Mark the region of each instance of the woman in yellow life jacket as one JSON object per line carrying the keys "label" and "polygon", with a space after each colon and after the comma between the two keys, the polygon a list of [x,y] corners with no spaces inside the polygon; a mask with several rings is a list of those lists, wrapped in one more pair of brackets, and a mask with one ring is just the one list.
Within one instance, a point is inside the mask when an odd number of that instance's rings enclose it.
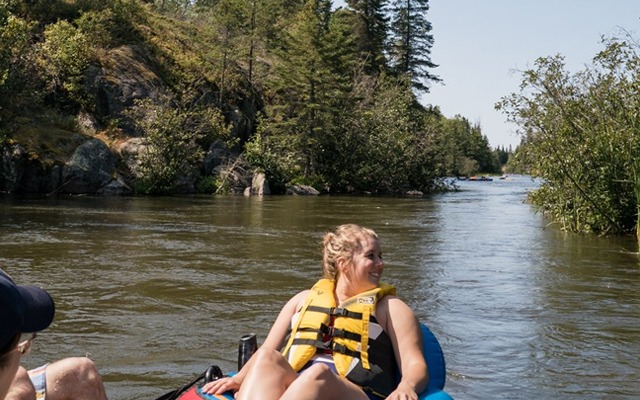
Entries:
{"label": "woman in yellow life jacket", "polygon": [[334,232],[326,233],[323,240],[323,277],[309,290],[302,291],[289,300],[282,309],[263,344],[247,363],[236,375],[211,382],[203,387],[204,393],[215,394],[234,391],[236,399],[255,400],[283,399],[298,400],[367,400],[371,399],[416,400],[428,382],[428,371],[422,351],[422,338],[418,320],[410,308],[395,295],[395,288],[380,281],[384,266],[377,234],[372,230],[352,224],[339,226]]}

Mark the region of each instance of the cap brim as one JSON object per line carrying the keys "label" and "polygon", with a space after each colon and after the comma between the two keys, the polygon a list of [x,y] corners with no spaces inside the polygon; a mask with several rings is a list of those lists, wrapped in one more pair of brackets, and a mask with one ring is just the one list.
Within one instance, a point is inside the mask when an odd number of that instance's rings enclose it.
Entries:
{"label": "cap brim", "polygon": [[47,328],[53,321],[55,313],[55,305],[51,296],[44,290],[35,286],[23,285],[17,285],[17,289],[21,294],[24,300],[26,308],[23,314],[25,318],[20,332],[27,333],[38,332]]}

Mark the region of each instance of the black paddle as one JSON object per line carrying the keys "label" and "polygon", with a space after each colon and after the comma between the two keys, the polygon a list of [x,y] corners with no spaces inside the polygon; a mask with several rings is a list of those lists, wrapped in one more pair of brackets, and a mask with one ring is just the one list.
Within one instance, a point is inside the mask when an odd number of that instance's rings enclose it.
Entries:
{"label": "black paddle", "polygon": [[174,400],[178,399],[180,395],[196,384],[201,380],[204,380],[203,384],[219,379],[224,376],[221,370],[217,365],[212,365],[204,372],[197,377],[192,381],[181,387],[175,390],[169,392],[157,398],[156,400]]}

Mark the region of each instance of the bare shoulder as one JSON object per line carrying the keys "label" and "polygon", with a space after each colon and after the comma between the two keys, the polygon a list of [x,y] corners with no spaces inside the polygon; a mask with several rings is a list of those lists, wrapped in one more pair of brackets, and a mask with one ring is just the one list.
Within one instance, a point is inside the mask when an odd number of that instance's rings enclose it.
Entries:
{"label": "bare shoulder", "polygon": [[290,308],[295,312],[299,311],[302,307],[310,291],[309,289],[300,292],[295,295],[290,299],[285,307]]}
{"label": "bare shoulder", "polygon": [[269,348],[279,349],[283,344],[293,316],[302,306],[309,291],[305,290],[297,294],[290,298],[280,311],[263,345]]}
{"label": "bare shoulder", "polygon": [[389,295],[382,298],[378,303],[376,309],[376,317],[384,330],[388,332],[392,326],[398,326],[398,322],[404,324],[408,322],[410,325],[417,322],[414,312],[407,304],[398,297]]}
{"label": "bare shoulder", "polygon": [[408,311],[412,313],[410,308],[404,301],[397,297],[392,295],[388,295],[381,298],[377,304],[377,309],[385,311],[395,312],[396,311]]}

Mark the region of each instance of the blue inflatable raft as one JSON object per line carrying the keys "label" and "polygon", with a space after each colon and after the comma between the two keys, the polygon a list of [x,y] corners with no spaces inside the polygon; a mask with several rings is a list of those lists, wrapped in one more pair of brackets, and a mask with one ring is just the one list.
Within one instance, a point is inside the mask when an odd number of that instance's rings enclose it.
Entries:
{"label": "blue inflatable raft", "polygon": [[[423,352],[428,366],[429,374],[429,380],[427,388],[419,395],[419,400],[452,400],[452,397],[444,391],[446,379],[446,367],[444,355],[441,347],[436,337],[425,324],[421,324],[423,339]],[[214,396],[202,393],[200,388],[193,388],[179,397],[179,400],[201,399],[210,400],[222,399],[233,400],[232,394],[226,393],[222,396],[218,395]]]}

